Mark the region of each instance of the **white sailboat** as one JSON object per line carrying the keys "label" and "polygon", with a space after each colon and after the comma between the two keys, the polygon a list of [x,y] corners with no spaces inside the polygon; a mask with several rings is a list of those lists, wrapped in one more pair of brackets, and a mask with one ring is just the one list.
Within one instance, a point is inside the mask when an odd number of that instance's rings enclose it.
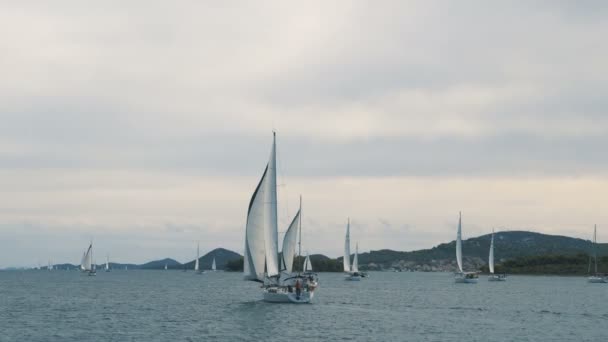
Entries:
{"label": "white sailboat", "polygon": [[110,271],[109,260],[109,255],[107,255],[106,258],[105,268],[105,272],[110,272],[111,270]]}
{"label": "white sailboat", "polygon": [[200,257],[200,243],[197,243],[197,254],[195,262],[194,270],[196,274],[201,274],[203,273],[200,269],[199,261]]}
{"label": "white sailboat", "polygon": [[93,250],[92,243],[91,241],[90,245],[84,254],[81,263],[81,268],[82,272],[90,276],[95,276],[96,274],[96,270],[95,266],[92,261],[93,259]]}
{"label": "white sailboat", "polygon": [[216,270],[216,261],[214,256],[212,263],[211,270],[215,272]]}
{"label": "white sailboat", "polygon": [[462,244],[461,235],[462,225],[461,212],[459,215],[459,219],[457,235],[456,246],[456,255],[458,267],[458,272],[455,273],[455,283],[477,283],[478,275],[476,272],[463,272],[462,249]]}
{"label": "white sailboat", "polygon": [[[350,219],[348,219],[345,240],[343,264],[345,275],[345,280],[352,281],[361,281],[361,275],[358,270],[358,258],[357,253],[354,254],[352,265],[350,259]],[[358,244],[357,247],[358,250]]]}
{"label": "white sailboat", "polygon": [[493,230],[491,238],[491,242],[489,254],[489,261],[488,263],[490,275],[488,277],[488,281],[506,281],[506,275],[503,274],[497,275],[494,272],[494,232]]}
{"label": "white sailboat", "polygon": [[301,223],[301,207],[291,223],[283,241],[282,252],[279,256],[278,247],[277,199],[276,164],[276,134],[273,132],[273,141],[269,161],[261,178],[250,200],[247,217],[245,240],[244,263],[244,279],[263,283],[263,300],[269,302],[298,303],[308,303],[313,299],[315,287],[307,283],[307,279],[299,274],[292,274],[293,261],[295,254],[295,247],[297,236],[297,230]]}
{"label": "white sailboat", "polygon": [[[592,244],[592,255],[590,255],[590,258],[588,271],[589,275],[588,280],[589,283],[604,283],[608,282],[608,280],[600,275],[598,274],[597,267],[597,253],[596,249],[597,239],[597,227],[595,224],[594,228],[594,232]],[[591,258],[593,258],[594,262],[594,271],[595,272],[591,273]]]}
{"label": "white sailboat", "polygon": [[168,270],[168,265],[166,264],[165,263],[164,270]]}
{"label": "white sailboat", "polygon": [[313,268],[310,259],[311,258],[307,255],[304,262],[303,267],[303,269],[302,267],[304,273],[308,273],[308,272],[312,273],[313,272]]}

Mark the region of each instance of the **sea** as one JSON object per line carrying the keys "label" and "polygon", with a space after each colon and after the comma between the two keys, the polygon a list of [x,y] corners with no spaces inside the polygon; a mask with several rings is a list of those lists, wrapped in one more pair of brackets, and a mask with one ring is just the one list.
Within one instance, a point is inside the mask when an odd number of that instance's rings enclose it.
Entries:
{"label": "sea", "polygon": [[340,273],[319,273],[320,283],[312,305],[274,304],[262,302],[259,284],[242,280],[241,273],[211,272],[200,275],[193,272],[173,271],[118,270],[89,277],[75,271],[0,271],[0,341],[295,341],[606,341],[608,337],[608,284],[589,284],[584,277],[530,276],[510,276],[506,282],[488,282],[485,276],[481,276],[478,284],[455,284],[451,273],[416,273],[371,272],[370,277],[358,282],[345,281]]}

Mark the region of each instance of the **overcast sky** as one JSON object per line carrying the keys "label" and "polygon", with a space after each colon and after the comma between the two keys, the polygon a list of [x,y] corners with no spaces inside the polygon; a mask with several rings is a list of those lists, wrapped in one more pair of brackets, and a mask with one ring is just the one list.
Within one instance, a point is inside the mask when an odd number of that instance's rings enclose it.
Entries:
{"label": "overcast sky", "polygon": [[243,252],[247,205],[268,160],[273,128],[278,132],[280,225],[285,228],[296,210],[298,195],[303,194],[304,250],[340,256],[347,217],[352,219],[352,238],[363,251],[379,249],[410,250],[426,248],[454,239],[458,211],[463,210],[464,238],[499,230],[527,230],[589,238],[596,222],[600,241],[608,241],[608,43],[608,2],[594,1],[347,1],[292,2],[104,1],[1,2],[0,7],[0,266],[31,266],[48,261],[77,263],[91,238],[99,261],[108,253],[113,261],[137,263],[168,256],[183,262],[194,259],[197,239],[204,253],[219,246]]}

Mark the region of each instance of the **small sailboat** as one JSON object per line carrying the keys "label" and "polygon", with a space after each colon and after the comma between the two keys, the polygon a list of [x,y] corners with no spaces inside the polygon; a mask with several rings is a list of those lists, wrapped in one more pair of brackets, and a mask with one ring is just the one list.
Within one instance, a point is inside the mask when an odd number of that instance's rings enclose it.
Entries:
{"label": "small sailboat", "polygon": [[461,212],[459,215],[459,219],[457,235],[456,246],[456,256],[458,267],[458,272],[455,273],[455,283],[477,283],[478,277],[477,272],[463,272],[462,247],[462,242],[461,235],[462,225]]}
{"label": "small sailboat", "polygon": [[[597,227],[595,224],[594,228],[594,232],[592,244],[592,254],[590,255],[588,273],[589,274],[588,281],[590,283],[604,283],[608,282],[608,280],[600,275],[597,270],[598,263],[597,262],[597,253],[596,249],[597,239]],[[591,273],[591,259],[595,260],[594,261],[594,271],[595,272]]]}
{"label": "small sailboat", "polygon": [[304,273],[308,273],[308,272],[312,273],[313,272],[313,268],[308,253],[304,261],[303,268]]}
{"label": "small sailboat", "polygon": [[[343,264],[345,275],[345,280],[352,281],[361,281],[361,275],[358,270],[358,257],[357,253],[354,254],[352,265],[350,259],[350,219],[348,219],[345,240]],[[358,244],[357,247],[358,250]]]}
{"label": "small sailboat", "polygon": [[216,261],[214,256],[212,263],[211,269],[214,273],[216,270]]}
{"label": "small sailboat", "polygon": [[90,245],[84,254],[81,263],[81,269],[83,273],[88,275],[89,276],[95,276],[96,274],[96,268],[94,263],[92,262],[93,258],[93,250],[92,243],[91,241]]}
{"label": "small sailboat", "polygon": [[109,260],[109,255],[106,256],[105,272],[110,272],[111,270],[110,271]]}
{"label": "small sailboat", "polygon": [[506,281],[506,275],[504,274],[496,275],[494,272],[494,231],[492,232],[491,241],[489,255],[489,260],[488,265],[490,274],[488,277],[488,281]]}
{"label": "small sailboat", "polygon": [[199,261],[200,257],[200,243],[197,243],[197,254],[195,262],[194,270],[196,274],[201,274],[203,273],[200,269]]}
{"label": "small sailboat", "polygon": [[278,252],[277,192],[276,169],[276,134],[273,132],[273,142],[269,161],[249,203],[245,235],[244,268],[244,279],[262,283],[264,301],[275,303],[291,303],[302,304],[311,302],[314,295],[315,286],[309,283],[307,278],[298,273],[292,273],[297,235],[297,230],[301,228],[301,206],[291,223],[283,240],[282,253]]}
{"label": "small sailboat", "polygon": [[168,270],[168,267],[167,262],[164,267],[164,270]]}

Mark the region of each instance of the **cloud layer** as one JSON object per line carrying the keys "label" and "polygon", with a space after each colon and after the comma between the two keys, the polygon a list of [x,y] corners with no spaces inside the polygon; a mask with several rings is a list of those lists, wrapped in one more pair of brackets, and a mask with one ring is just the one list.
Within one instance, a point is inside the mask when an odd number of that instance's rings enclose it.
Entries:
{"label": "cloud layer", "polygon": [[[455,213],[462,209],[472,218],[467,234],[482,233],[494,226],[529,229],[587,237],[592,223],[607,223],[600,195],[608,190],[604,146],[608,145],[608,101],[604,94],[608,77],[608,5],[597,0],[578,4],[556,1],[493,3],[474,1],[387,1],[380,4],[360,1],[289,3],[281,2],[213,4],[199,3],[107,2],[91,5],[70,0],[45,4],[0,4],[0,251],[0,266],[46,260],[49,254],[76,262],[83,244],[93,236],[124,260],[141,261],[165,254],[191,259],[183,249],[197,239],[205,240],[208,248],[220,245],[240,249],[246,204],[267,157],[272,129],[278,130],[282,191],[292,204],[299,193],[304,194],[311,235],[340,240],[347,215],[360,227],[361,249],[410,249],[428,247],[452,238]],[[311,251],[336,255],[335,243],[311,241]],[[115,241],[122,238],[149,248],[134,249]],[[53,240],[53,249],[43,250]]]}

